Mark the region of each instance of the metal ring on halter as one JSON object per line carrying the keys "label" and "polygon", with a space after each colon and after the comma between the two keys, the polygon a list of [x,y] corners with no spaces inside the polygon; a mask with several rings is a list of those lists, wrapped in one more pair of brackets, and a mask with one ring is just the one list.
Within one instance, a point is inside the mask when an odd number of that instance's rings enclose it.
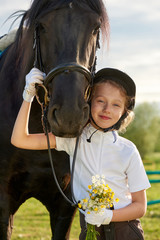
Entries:
{"label": "metal ring on halter", "polygon": [[84,98],[86,102],[88,102],[90,98],[91,94],[91,87],[92,86],[88,85],[85,91]]}
{"label": "metal ring on halter", "polygon": [[[36,98],[39,104],[41,105],[48,106],[49,102],[50,98],[49,100],[47,88],[42,84],[36,84]],[[44,91],[44,101],[42,102],[40,101],[38,93],[38,88],[41,87],[42,87]]]}

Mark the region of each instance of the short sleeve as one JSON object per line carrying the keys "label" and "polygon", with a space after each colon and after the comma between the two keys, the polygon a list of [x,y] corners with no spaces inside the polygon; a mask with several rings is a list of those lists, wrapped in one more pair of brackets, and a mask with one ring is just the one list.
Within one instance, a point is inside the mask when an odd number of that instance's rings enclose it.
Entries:
{"label": "short sleeve", "polygon": [[76,138],[67,138],[55,137],[56,141],[56,150],[60,151],[64,151],[66,152],[71,156],[73,156],[76,142]]}
{"label": "short sleeve", "polygon": [[128,178],[128,183],[130,192],[135,192],[140,191],[146,189],[150,187],[150,184],[145,170],[144,167],[142,160],[138,151],[135,146],[135,150],[132,154],[127,171],[126,173]]}

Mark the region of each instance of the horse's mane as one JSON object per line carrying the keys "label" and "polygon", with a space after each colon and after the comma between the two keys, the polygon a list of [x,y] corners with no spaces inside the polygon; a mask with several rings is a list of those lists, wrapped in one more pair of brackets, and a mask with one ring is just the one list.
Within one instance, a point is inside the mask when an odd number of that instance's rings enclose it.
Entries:
{"label": "horse's mane", "polygon": [[[28,50],[30,46],[31,48],[30,44],[33,44],[33,38],[30,37],[34,30],[36,22],[38,22],[39,18],[40,18],[46,14],[56,9],[62,8],[67,6],[71,2],[78,6],[83,8],[86,9],[87,7],[91,9],[97,13],[101,18],[102,20],[101,29],[103,38],[107,38],[107,42],[109,38],[109,24],[108,17],[105,6],[104,5],[103,0],[48,0],[34,0],[30,8],[22,14],[22,12],[20,12],[22,16],[23,16],[19,27],[17,33],[16,38],[14,43],[11,47],[9,51],[9,53],[3,69],[8,66],[14,61],[16,64],[17,68],[22,68],[18,70],[22,72],[22,76],[24,76],[26,70],[24,67],[26,64],[31,53],[28,53]],[[24,31],[24,24],[25,26],[27,31]],[[22,63],[22,59],[25,59],[25,62]],[[14,60],[13,60],[13,56],[14,56]]]}

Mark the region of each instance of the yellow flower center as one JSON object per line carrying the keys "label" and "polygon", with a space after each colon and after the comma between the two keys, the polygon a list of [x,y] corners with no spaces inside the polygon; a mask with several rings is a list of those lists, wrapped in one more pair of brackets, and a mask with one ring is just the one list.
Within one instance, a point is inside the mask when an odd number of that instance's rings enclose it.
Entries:
{"label": "yellow flower center", "polygon": [[78,204],[78,208],[82,208],[82,206],[79,202]]}

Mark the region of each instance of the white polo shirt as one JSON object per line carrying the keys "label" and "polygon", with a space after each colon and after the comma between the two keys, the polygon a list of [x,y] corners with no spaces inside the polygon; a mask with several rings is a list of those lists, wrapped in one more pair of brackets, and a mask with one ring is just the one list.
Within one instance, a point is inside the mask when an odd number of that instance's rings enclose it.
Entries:
{"label": "white polo shirt", "polygon": [[[87,140],[96,129],[90,124],[84,128],[83,132],[80,137],[79,142],[76,160],[74,173],[73,188],[75,197],[77,201],[82,199],[88,197],[87,188],[88,190],[88,185],[92,184],[92,176],[96,175],[96,174],[105,176],[106,183],[115,193],[115,198],[119,198],[119,202],[114,204],[115,210],[126,206],[131,203],[131,193],[146,189],[150,187],[150,184],[143,165],[141,158],[137,149],[135,145],[130,141],[124,138],[119,136],[117,132],[112,131],[105,133],[99,130],[93,134],[90,144]],[[70,156],[70,165],[72,169],[73,156],[76,142],[76,138],[62,138],[56,137],[56,149],[66,151]]]}

